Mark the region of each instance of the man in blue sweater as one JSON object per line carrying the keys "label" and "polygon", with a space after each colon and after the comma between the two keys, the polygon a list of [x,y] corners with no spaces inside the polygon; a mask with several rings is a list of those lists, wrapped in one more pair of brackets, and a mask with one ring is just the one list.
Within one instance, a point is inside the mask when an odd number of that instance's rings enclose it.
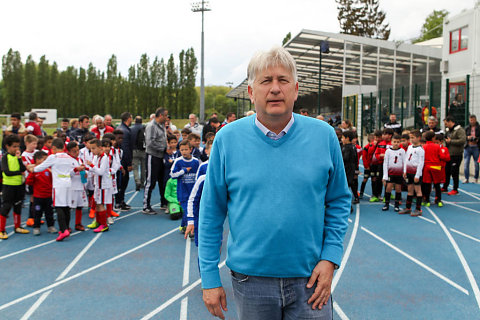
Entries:
{"label": "man in blue sweater", "polygon": [[[334,130],[327,123],[292,113],[298,94],[298,86],[295,62],[284,48],[274,48],[269,51],[256,54],[250,62],[248,69],[248,90],[250,98],[256,109],[256,116],[243,118],[224,127],[216,136],[211,152],[199,211],[199,260],[205,306],[215,316],[224,319],[223,311],[227,311],[226,297],[221,282],[218,268],[224,221],[228,213],[229,229],[227,265],[231,270],[235,301],[240,319],[332,319],[331,284],[335,267],[341,263],[344,236],[348,226],[351,198],[346,179],[340,147]],[[302,154],[302,166],[298,162],[298,154]]]}

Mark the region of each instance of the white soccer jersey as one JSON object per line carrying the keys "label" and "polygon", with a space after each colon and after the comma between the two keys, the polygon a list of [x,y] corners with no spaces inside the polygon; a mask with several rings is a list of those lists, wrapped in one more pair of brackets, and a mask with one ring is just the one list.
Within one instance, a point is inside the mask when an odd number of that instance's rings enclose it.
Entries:
{"label": "white soccer jersey", "polygon": [[396,150],[388,148],[385,153],[383,168],[383,179],[388,181],[388,176],[402,176],[403,174],[404,165],[405,151],[401,148]]}
{"label": "white soccer jersey", "polygon": [[96,189],[105,189],[112,188],[112,179],[111,177],[112,173],[109,167],[109,156],[104,154],[100,156],[95,156],[91,165],[86,167],[88,171],[94,174],[94,184]]}
{"label": "white soccer jersey", "polygon": [[58,189],[65,189],[71,187],[71,177],[73,170],[79,165],[72,157],[65,153],[61,152],[48,156],[46,160],[41,164],[34,168],[34,172],[40,172],[46,169],[51,167],[52,172],[53,188]]}
{"label": "white soccer jersey", "polygon": [[410,145],[408,148],[405,156],[404,173],[415,174],[415,178],[420,178],[422,175],[424,164],[425,152],[421,145],[416,146]]}
{"label": "white soccer jersey", "polygon": [[[83,163],[87,164],[87,161],[93,162],[94,157],[93,153],[87,148],[85,147],[81,149],[80,148],[79,158],[82,159]],[[91,172],[87,171],[87,182],[86,186],[87,190],[94,190],[93,175]]]}
{"label": "white soccer jersey", "polygon": [[[81,180],[81,176],[79,171],[75,171],[75,169],[72,173],[72,181],[71,185],[70,190],[85,190],[85,187]],[[76,167],[83,165],[83,161],[79,158],[74,158],[72,157],[76,164]]]}

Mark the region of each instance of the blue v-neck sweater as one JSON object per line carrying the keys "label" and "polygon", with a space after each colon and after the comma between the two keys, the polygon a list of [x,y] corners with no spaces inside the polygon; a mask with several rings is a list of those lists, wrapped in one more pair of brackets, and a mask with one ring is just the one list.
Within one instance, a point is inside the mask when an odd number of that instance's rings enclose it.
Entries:
{"label": "blue v-neck sweater", "polygon": [[347,229],[351,202],[351,194],[348,189],[341,152],[336,134],[326,122],[294,114],[295,120],[287,134],[276,142],[264,135],[254,122],[255,117],[247,117],[225,126],[216,136],[211,152],[200,206],[199,221],[199,258],[203,289],[221,287],[218,265],[220,258],[220,247],[224,221],[228,213],[230,233],[228,239],[227,266],[234,271],[253,276],[288,278],[293,277],[309,277],[319,260],[328,260],[340,266],[342,256],[344,235]]}

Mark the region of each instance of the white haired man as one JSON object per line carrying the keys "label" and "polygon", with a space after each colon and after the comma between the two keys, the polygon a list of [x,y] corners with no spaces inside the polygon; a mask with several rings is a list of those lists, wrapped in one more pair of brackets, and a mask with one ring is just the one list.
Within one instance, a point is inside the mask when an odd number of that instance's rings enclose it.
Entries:
{"label": "white haired man", "polygon": [[[204,303],[213,315],[225,319],[222,310],[226,311],[226,297],[220,279],[218,267],[223,226],[228,210],[229,232],[227,265],[231,270],[234,296],[240,319],[332,319],[331,285],[334,269],[341,262],[344,236],[348,226],[347,218],[350,212],[351,194],[348,189],[340,147],[334,129],[326,123],[315,119],[293,114],[293,107],[298,95],[298,85],[295,61],[284,48],[274,48],[270,51],[258,53],[251,59],[248,69],[248,90],[250,98],[257,111],[256,115],[233,122],[219,131],[212,148],[201,201],[199,217],[199,257]],[[300,152],[304,156],[303,165],[299,165],[297,156]]]}

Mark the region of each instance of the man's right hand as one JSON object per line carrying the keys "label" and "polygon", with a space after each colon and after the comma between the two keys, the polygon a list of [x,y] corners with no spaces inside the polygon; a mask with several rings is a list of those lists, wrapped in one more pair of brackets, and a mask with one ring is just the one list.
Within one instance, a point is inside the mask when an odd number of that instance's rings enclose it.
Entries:
{"label": "man's right hand", "polygon": [[216,287],[218,288],[207,289],[203,289],[203,300],[209,312],[214,316],[219,318],[223,320],[225,319],[224,315],[222,311],[228,311],[227,306],[226,295],[223,287]]}

